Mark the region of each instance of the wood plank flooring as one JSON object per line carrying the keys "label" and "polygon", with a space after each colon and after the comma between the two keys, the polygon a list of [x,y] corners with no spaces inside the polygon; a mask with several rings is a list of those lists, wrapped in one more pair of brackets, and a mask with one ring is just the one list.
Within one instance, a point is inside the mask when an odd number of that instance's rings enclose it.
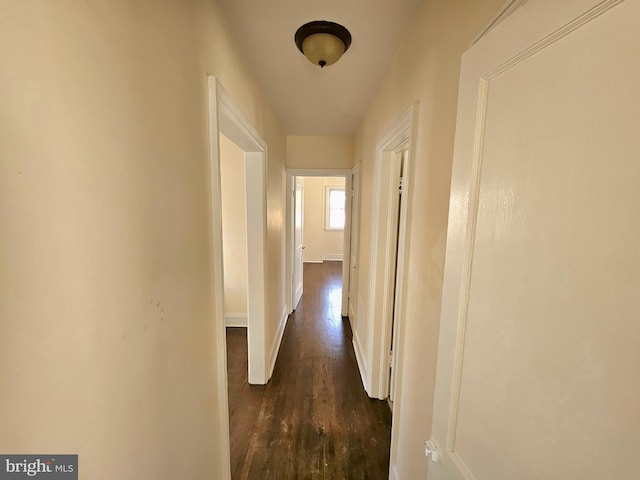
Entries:
{"label": "wood plank flooring", "polygon": [[386,402],[370,399],[363,389],[352,346],[349,320],[341,317],[341,261],[304,265],[304,294],[296,311],[289,317],[273,376],[267,386],[250,386],[247,382],[247,349],[246,328],[227,328],[227,336],[231,456],[232,480],[298,479],[355,480],[359,479],[376,480],[388,479],[391,414]]}

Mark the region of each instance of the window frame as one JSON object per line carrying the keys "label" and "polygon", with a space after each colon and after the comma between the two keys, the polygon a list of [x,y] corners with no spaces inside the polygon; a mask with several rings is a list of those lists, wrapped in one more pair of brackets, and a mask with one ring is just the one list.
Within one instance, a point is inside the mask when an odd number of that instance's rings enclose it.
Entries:
{"label": "window frame", "polygon": [[[346,190],[344,185],[325,185],[324,210],[325,210],[324,229],[326,231],[344,231],[346,222]],[[330,203],[331,191],[342,191],[345,196],[345,203],[342,208],[342,210],[345,214],[345,219],[342,227],[332,227],[330,224],[330,220],[331,212]]]}

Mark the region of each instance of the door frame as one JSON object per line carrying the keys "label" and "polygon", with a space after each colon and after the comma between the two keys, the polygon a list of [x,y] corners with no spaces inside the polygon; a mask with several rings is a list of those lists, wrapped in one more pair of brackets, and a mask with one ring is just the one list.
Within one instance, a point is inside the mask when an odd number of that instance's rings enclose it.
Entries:
{"label": "door frame", "polygon": [[[287,281],[285,281],[285,291],[288,315],[293,311],[293,270],[295,258],[294,241],[294,231],[295,227],[293,194],[294,184],[294,177],[345,177],[345,195],[350,191],[350,181],[351,169],[312,169],[286,168],[286,222],[287,226],[286,231],[286,263],[285,268]],[[345,222],[344,237],[342,283],[342,316],[348,316],[348,306],[346,311],[344,306],[348,300],[348,291],[343,286],[348,285],[350,268],[348,258],[345,262],[345,257],[349,252],[350,244],[346,245],[350,240],[349,232],[350,222]],[[350,218],[350,207],[345,204],[345,206],[348,210],[345,212],[346,218]]]}
{"label": "door frame", "polygon": [[221,453],[224,460],[223,473],[225,478],[230,478],[230,452],[226,345],[226,328],[224,318],[224,284],[223,261],[219,134],[224,134],[244,151],[246,186],[248,277],[248,373],[249,383],[264,384],[268,382],[266,355],[266,317],[268,310],[267,297],[267,220],[266,165],[267,145],[241,111],[235,106],[230,97],[214,76],[208,76],[209,152],[211,196],[212,256],[214,281],[214,328],[216,340],[216,357],[218,385],[219,417],[221,433]]}
{"label": "door frame", "polygon": [[[407,197],[404,184],[401,184],[398,192],[391,203],[392,211],[394,212],[393,223],[398,226],[395,238],[391,238],[390,248],[396,247],[396,271],[391,273],[395,278],[395,292],[392,290],[392,314],[390,318],[391,324],[386,333],[390,336],[388,342],[391,359],[389,368],[390,372],[388,390],[388,398],[391,402],[395,402],[395,394],[397,393],[398,363],[396,359],[400,353],[399,333],[402,327],[403,289],[404,268],[405,262],[399,261],[406,258],[405,250],[406,242],[406,233]],[[406,179],[406,170],[411,152],[411,145],[409,141],[401,151],[397,151],[392,159],[394,163],[393,170],[405,168],[400,179]]]}
{"label": "door frame", "polygon": [[[346,298],[342,300],[347,302],[343,306],[343,316],[348,316],[351,322],[352,330],[356,330],[354,323],[357,322],[357,284],[355,289],[352,289],[353,278],[357,278],[357,268],[359,248],[359,230],[360,212],[359,208],[360,204],[360,162],[357,162],[351,171],[351,175],[348,177],[349,187],[348,194],[349,202],[349,245],[346,247],[349,254],[348,290]],[[354,178],[358,179],[354,184]]]}
{"label": "door frame", "polygon": [[[396,294],[400,299],[397,310],[398,324],[396,332],[398,346],[394,361],[400,367],[402,363],[402,330],[404,281],[409,239],[406,233],[413,187],[412,176],[412,165],[415,154],[414,148],[418,121],[418,102],[415,102],[387,131],[377,145],[374,169],[374,191],[370,275],[368,306],[370,326],[367,341],[368,349],[367,356],[371,361],[371,368],[365,370],[363,377],[367,379],[365,388],[371,397],[385,400],[389,393],[389,354],[391,347],[391,316],[394,310],[393,292],[396,263],[396,252],[393,239],[396,235],[398,223],[393,220],[398,214],[392,207],[398,191],[398,186],[394,179],[394,161],[403,149],[409,148],[409,154],[406,160],[404,176],[405,180],[402,206],[400,230],[398,237],[405,240],[398,245],[397,260],[397,279],[395,283]],[[401,369],[397,368],[395,381],[398,388],[401,384]],[[399,396],[395,404],[399,405]]]}
{"label": "door frame", "polygon": [[[297,227],[296,211],[298,196],[298,176],[293,176],[291,180],[292,186],[292,203],[293,229],[294,233],[292,246],[293,250],[292,265],[292,283],[291,281],[292,297],[291,310],[294,311],[301,299],[304,291],[303,284],[301,288],[302,290],[299,298],[297,298],[297,293],[299,284],[295,284],[296,274],[296,268],[297,250],[298,246],[296,242],[296,225]],[[300,233],[302,245],[301,244],[302,252],[300,258],[301,263],[300,268],[303,269],[304,257],[304,181],[301,180],[302,189],[301,190],[302,195],[300,201],[302,212],[300,212],[301,226],[300,225],[301,231]],[[303,272],[301,271],[301,283],[303,283]]]}

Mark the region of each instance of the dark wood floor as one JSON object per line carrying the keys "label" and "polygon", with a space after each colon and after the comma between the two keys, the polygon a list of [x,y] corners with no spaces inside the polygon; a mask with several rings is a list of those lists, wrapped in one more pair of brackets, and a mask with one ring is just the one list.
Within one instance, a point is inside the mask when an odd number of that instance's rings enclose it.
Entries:
{"label": "dark wood floor", "polygon": [[351,342],[351,332],[348,320],[341,317],[341,262],[326,262],[322,264],[304,264],[304,294],[296,311],[289,317],[273,376],[267,386],[251,386],[247,384],[247,347],[246,330],[241,328],[227,328],[231,454],[232,479],[237,480],[294,479],[371,480],[388,479],[391,414],[386,402],[369,399],[362,386]]}

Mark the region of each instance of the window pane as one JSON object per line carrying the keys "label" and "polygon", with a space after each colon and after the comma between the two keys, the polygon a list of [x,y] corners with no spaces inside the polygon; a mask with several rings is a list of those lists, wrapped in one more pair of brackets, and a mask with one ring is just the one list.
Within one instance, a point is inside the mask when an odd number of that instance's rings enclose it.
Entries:
{"label": "window pane", "polygon": [[336,210],[331,209],[330,213],[329,224],[329,228],[343,229],[345,222],[345,213],[344,209]]}
{"label": "window pane", "polygon": [[344,209],[345,201],[345,194],[344,190],[336,190],[332,189],[330,192],[330,199],[329,203],[330,209]]}
{"label": "window pane", "polygon": [[325,210],[326,214],[325,221],[325,229],[335,229],[340,230],[344,229],[345,219],[345,205],[346,197],[344,187],[326,187]]}

